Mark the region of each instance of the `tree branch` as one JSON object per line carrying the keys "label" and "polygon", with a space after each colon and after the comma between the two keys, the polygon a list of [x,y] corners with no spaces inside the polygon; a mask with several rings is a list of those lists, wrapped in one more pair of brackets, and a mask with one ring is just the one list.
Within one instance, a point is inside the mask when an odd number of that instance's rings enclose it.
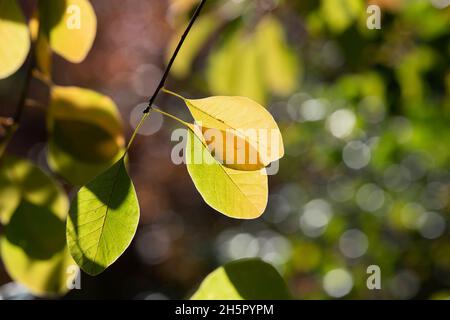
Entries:
{"label": "tree branch", "polygon": [[32,45],[30,49],[28,60],[28,64],[24,82],[22,91],[16,112],[12,118],[15,124],[18,124],[22,115],[24,109],[26,105],[26,101],[28,93],[29,88],[33,77],[33,70],[35,65],[34,50],[34,45]]}
{"label": "tree branch", "polygon": [[163,76],[158,86],[153,95],[149,100],[148,107],[144,110],[144,114],[148,114],[154,103],[159,93],[164,86],[169,74],[174,62],[188,35],[199,15],[203,7],[207,0],[201,0],[201,1],[191,19],[177,46],[167,66]]}

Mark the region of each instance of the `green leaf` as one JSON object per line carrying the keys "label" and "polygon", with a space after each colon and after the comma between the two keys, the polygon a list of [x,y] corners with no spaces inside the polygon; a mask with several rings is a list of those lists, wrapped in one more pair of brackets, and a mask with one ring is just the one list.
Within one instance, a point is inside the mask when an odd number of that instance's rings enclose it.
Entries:
{"label": "green leaf", "polygon": [[80,190],[72,201],[67,226],[67,241],[72,256],[82,270],[91,275],[96,275],[102,272],[119,258],[132,241],[138,225],[139,217],[139,206],[134,187],[125,167],[124,159],[121,159],[114,165]]}
{"label": "green leaf", "polygon": [[28,54],[30,47],[30,37],[25,18],[16,0],[0,0],[0,79],[6,78],[16,72],[23,64]]}
{"label": "green leaf", "polygon": [[341,33],[351,26],[352,23],[359,18],[364,18],[364,8],[363,1],[359,0],[322,0],[321,3],[320,11],[323,17],[323,19],[328,25],[331,31],[335,33]]}
{"label": "green leaf", "polygon": [[6,225],[0,244],[2,259],[6,269],[11,278],[23,284],[34,294],[40,296],[51,296],[64,294],[69,290],[68,286],[76,276],[76,272],[70,271],[69,266],[76,266],[67,249],[65,238],[65,219],[68,209],[68,200],[63,190],[49,177],[38,168],[27,161],[10,157],[3,159],[0,171],[0,213],[2,220]]}
{"label": "green leaf", "polygon": [[36,64],[41,73],[47,80],[51,79],[52,61],[52,55],[53,53],[49,43],[48,37],[45,31],[40,28],[39,14],[38,11],[35,11],[30,19],[28,23],[32,41],[36,42],[34,47]]}
{"label": "green leaf", "polygon": [[299,59],[296,55],[295,51],[288,47],[285,37],[283,27],[277,19],[268,14],[258,25],[256,35],[261,56],[262,61],[261,66],[264,71],[265,82],[272,93],[282,96],[287,96],[291,94],[298,88],[299,84],[300,70]]}
{"label": "green leaf", "polygon": [[24,200],[38,207],[46,207],[57,215],[62,219],[67,215],[67,199],[62,189],[49,177],[37,167],[33,165],[28,161],[9,156],[1,160],[0,173],[0,220],[3,224],[7,224],[9,220],[22,201]]}
{"label": "green leaf", "polygon": [[41,1],[39,6],[41,22],[45,33],[49,41],[51,47],[55,52],[71,62],[76,63],[82,62],[88,54],[94,42],[97,30],[97,20],[94,9],[88,0],[53,0],[51,1]]}
{"label": "green leaf", "polygon": [[283,279],[273,266],[258,259],[244,259],[229,263],[217,269],[207,276],[200,286],[197,292],[190,298],[193,300],[290,300],[291,296]]}
{"label": "green leaf", "polygon": [[216,210],[229,217],[243,219],[253,219],[259,217],[264,211],[266,207],[268,198],[268,181],[265,169],[257,171],[241,171],[228,168],[220,164],[211,154],[200,138],[192,130],[188,130],[188,136],[186,150],[186,161],[188,171],[197,189],[207,204]]}
{"label": "green leaf", "polygon": [[83,185],[105,170],[118,160],[123,154],[124,139],[121,119],[115,103],[109,98],[93,91],[75,87],[57,87],[52,87],[50,108],[47,114],[48,127],[50,135],[48,153],[48,160],[51,168],[65,178],[74,185]]}

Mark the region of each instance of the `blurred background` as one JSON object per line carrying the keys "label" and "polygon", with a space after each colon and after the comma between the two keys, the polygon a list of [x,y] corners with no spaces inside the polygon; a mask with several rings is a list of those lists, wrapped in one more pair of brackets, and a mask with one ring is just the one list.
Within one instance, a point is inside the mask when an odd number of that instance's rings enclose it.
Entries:
{"label": "blurred background", "polygon": [[[265,105],[275,117],[283,133],[286,151],[278,174],[270,177],[271,192],[268,207],[262,218],[251,221],[232,220],[214,211],[204,203],[191,181],[185,167],[171,163],[171,134],[179,125],[154,113],[145,125],[130,154],[130,167],[141,205],[141,223],[133,243],[117,262],[98,277],[81,276],[81,290],[73,290],[65,298],[164,299],[188,298],[206,275],[222,263],[245,257],[260,257],[274,265],[285,278],[294,296],[299,299],[381,299],[450,298],[450,1],[444,0],[291,0],[210,0],[188,39],[171,73],[167,87],[188,97],[199,98],[214,95],[246,95]],[[92,51],[83,63],[76,65],[54,56],[54,80],[56,84],[86,87],[110,96],[118,105],[129,137],[138,122],[146,100],[154,91],[173,48],[195,7],[197,0],[92,0],[98,19],[98,34]],[[48,171],[45,152],[47,138],[44,112],[39,108],[26,108],[20,127],[7,152],[30,159]],[[0,83],[0,115],[14,114],[24,70]],[[190,121],[188,111],[179,101],[161,94],[157,102],[158,107]],[[0,296],[27,297],[25,289],[11,283],[0,262]],[[369,265],[378,265],[381,271],[381,290],[369,290],[366,285]],[[381,7],[381,29],[370,30],[367,25],[369,3]],[[31,95],[38,98],[45,97],[46,87],[33,81]],[[25,8],[33,1],[21,1]]]}

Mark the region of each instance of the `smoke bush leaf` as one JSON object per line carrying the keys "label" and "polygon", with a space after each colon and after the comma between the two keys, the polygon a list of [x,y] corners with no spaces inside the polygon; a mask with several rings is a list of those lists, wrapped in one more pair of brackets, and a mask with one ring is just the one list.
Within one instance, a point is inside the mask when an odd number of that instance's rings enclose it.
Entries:
{"label": "smoke bush leaf", "polygon": [[63,190],[49,177],[38,168],[27,161],[10,157],[2,160],[0,171],[0,215],[4,224],[6,224],[5,231],[0,243],[2,259],[7,271],[12,278],[26,286],[33,294],[41,296],[51,296],[64,294],[69,290],[67,284],[71,282],[76,275],[76,272],[68,273],[68,267],[76,266],[67,249],[65,238],[65,220],[68,209],[68,200]]}
{"label": "smoke bush leaf", "polygon": [[51,101],[47,117],[48,127],[50,134],[48,153],[48,158],[51,168],[60,174],[74,185],[83,185],[116,162],[123,154],[124,139],[122,133],[122,122],[115,103],[108,97],[90,90],[74,87],[61,87],[57,86],[52,88],[51,95]]}
{"label": "smoke bush leaf", "polygon": [[30,37],[25,18],[16,0],[0,0],[0,79],[6,78],[16,72],[22,65],[26,59],[30,48]]}
{"label": "smoke bush leaf", "polygon": [[[219,130],[224,133],[228,133],[235,138],[233,143],[227,141],[224,147],[225,151],[219,150],[215,154],[216,158],[226,166],[239,170],[244,170],[249,171],[262,168],[283,157],[284,153],[284,148],[281,133],[275,121],[270,113],[262,106],[248,98],[242,97],[215,96],[203,99],[186,99],[182,97],[196,122],[202,125],[203,130],[208,129]],[[227,163],[226,158],[227,153],[234,153],[230,159],[236,159],[230,163]],[[237,161],[240,157],[246,160],[245,163]],[[253,152],[257,153],[256,157],[248,157]],[[238,143],[245,140],[246,144]],[[219,142],[214,145],[224,145]]]}
{"label": "smoke bush leaf", "polygon": [[241,171],[228,168],[222,165],[214,159],[198,134],[191,130],[188,130],[188,137],[186,149],[186,161],[188,171],[197,189],[206,203],[216,210],[229,217],[243,219],[253,219],[259,217],[264,211],[266,207],[268,198],[268,181],[265,169],[257,171]]}
{"label": "smoke bush leaf", "polygon": [[244,259],[231,262],[217,269],[207,276],[200,286],[197,292],[191,298],[191,300],[290,300],[291,296],[283,279],[274,267],[266,263],[259,259]]}
{"label": "smoke bush leaf", "polygon": [[82,270],[91,275],[96,275],[102,272],[119,258],[132,241],[138,225],[139,217],[139,205],[133,184],[127,172],[123,158],[81,189],[71,203],[69,218],[67,224],[67,242],[72,256]]}
{"label": "smoke bush leaf", "polygon": [[59,186],[49,177],[38,168],[27,161],[13,157],[8,156],[1,160],[0,165],[0,220],[3,224],[7,224],[10,218],[19,205],[22,200],[25,200],[33,205],[37,206],[48,207],[50,211],[55,212],[62,220],[66,214],[63,209],[67,207],[67,200],[65,195]]}
{"label": "smoke bush leaf", "polygon": [[97,20],[94,9],[88,0],[54,0],[50,1],[41,1],[39,6],[41,22],[52,49],[55,52],[71,62],[76,63],[82,62],[86,57],[90,50],[94,42],[97,30]]}

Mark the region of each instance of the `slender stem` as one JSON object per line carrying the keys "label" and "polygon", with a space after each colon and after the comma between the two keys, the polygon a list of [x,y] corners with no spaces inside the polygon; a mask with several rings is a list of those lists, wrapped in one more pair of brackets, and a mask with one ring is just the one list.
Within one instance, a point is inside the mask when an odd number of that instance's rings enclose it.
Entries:
{"label": "slender stem", "polygon": [[200,14],[203,7],[207,0],[201,0],[201,1],[190,21],[177,46],[167,66],[163,76],[158,86],[153,95],[149,100],[148,107],[144,110],[144,114],[148,114],[159,93],[164,86],[169,74],[175,60],[183,44],[194,24]]}
{"label": "slender stem", "polygon": [[135,139],[138,133],[138,132],[147,118],[148,118],[150,114],[149,113],[145,113],[147,114],[144,114],[140,120],[140,121],[133,133],[133,134],[129,142],[125,151],[124,155],[127,153]]}
{"label": "slender stem", "polygon": [[189,125],[191,125],[186,122],[173,115],[156,108],[152,108],[151,110],[155,112],[159,113],[172,119],[180,123],[185,126],[189,127]]}
{"label": "slender stem", "polygon": [[187,100],[184,97],[176,93],[165,88],[162,88],[162,91],[166,93],[176,97],[182,100]]}

